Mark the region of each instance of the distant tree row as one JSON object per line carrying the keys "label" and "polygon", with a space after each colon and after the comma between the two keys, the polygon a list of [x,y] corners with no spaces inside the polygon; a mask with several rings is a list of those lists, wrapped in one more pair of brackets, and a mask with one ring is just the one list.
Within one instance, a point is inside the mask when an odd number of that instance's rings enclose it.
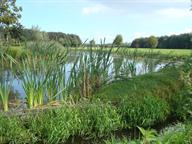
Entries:
{"label": "distant tree row", "polygon": [[189,33],[185,34],[175,35],[169,36],[155,37],[153,36],[145,38],[138,38],[134,40],[133,41],[131,45],[132,48],[161,48],[178,49],[191,49],[192,47],[192,33]]}
{"label": "distant tree row", "polygon": [[4,28],[2,27],[0,27],[0,41],[5,41],[5,40],[8,34],[9,35],[10,41],[12,45],[17,45],[23,42],[28,41],[38,41],[43,40],[45,41],[52,40],[56,41],[60,43],[64,46],[75,47],[79,46],[82,44],[81,40],[78,35],[71,34],[67,34],[59,32],[48,32],[40,31],[39,27],[38,26],[34,26],[30,29],[24,29],[22,25],[15,25],[9,28],[9,33],[5,33]]}
{"label": "distant tree row", "polygon": [[77,35],[71,34],[67,34],[60,32],[49,32],[47,33],[50,40],[54,40],[59,42],[64,46],[68,46],[77,47],[81,45],[82,43],[82,42],[79,36]]}

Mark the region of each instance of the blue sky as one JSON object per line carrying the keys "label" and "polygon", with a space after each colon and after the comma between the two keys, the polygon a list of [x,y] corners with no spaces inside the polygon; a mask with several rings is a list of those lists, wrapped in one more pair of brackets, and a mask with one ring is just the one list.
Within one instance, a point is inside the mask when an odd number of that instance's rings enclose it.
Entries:
{"label": "blue sky", "polygon": [[25,27],[30,28],[37,25],[44,31],[51,31],[78,34],[82,40],[88,39],[90,40],[94,38],[98,43],[100,39],[105,37],[107,42],[111,42],[117,34],[122,34],[125,42],[131,42],[135,38],[139,37],[143,37],[153,35],[158,36],[184,33],[188,32],[192,32],[192,11],[190,11],[190,0],[17,0],[17,5],[22,6],[23,10],[22,15],[21,22]]}

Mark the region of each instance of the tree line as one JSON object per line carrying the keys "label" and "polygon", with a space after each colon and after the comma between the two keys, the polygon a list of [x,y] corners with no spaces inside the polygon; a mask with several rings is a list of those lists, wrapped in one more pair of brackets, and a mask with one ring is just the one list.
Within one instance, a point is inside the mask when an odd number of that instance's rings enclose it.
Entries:
{"label": "tree line", "polygon": [[16,0],[0,0],[0,44],[19,45],[23,42],[25,41],[29,41],[48,40],[54,40],[59,42],[64,46],[76,47],[81,45],[81,40],[78,35],[61,33],[61,32],[48,32],[39,31],[41,30],[37,27],[33,27],[30,29],[25,29],[19,22],[20,17],[21,19],[21,15],[22,7],[16,6]]}
{"label": "tree line", "polygon": [[132,41],[131,46],[133,48],[160,48],[177,49],[192,49],[192,33],[188,33],[184,34],[177,35],[165,36],[157,37],[153,36],[144,38],[138,38]]}
{"label": "tree line", "polygon": [[29,41],[49,41],[51,40],[56,41],[62,44],[63,46],[68,47],[77,47],[81,45],[82,43],[80,37],[77,35],[71,34],[67,34],[60,32],[48,32],[40,31],[40,30],[36,25],[36,27],[34,26],[30,29],[23,28],[23,26],[21,25],[15,25],[9,28],[9,33],[7,33],[3,27],[0,27],[0,42],[5,42],[8,35],[9,39],[9,43],[12,45],[19,45],[24,42]]}
{"label": "tree line", "polygon": [[[33,27],[30,29],[26,29],[20,24],[18,20],[22,17],[20,13],[23,9],[20,7],[16,6],[16,0],[4,0],[0,2],[0,44],[4,42],[13,44],[17,45],[24,41],[48,40],[54,40],[60,42],[63,46],[67,46],[76,47],[81,45],[82,43],[80,37],[77,35],[71,34],[67,34],[60,32],[46,32],[40,31],[38,27]],[[117,35],[112,44],[104,44],[107,46],[105,47],[110,46],[140,48],[168,48],[183,49],[192,48],[192,33],[187,33],[189,34],[185,34],[168,36],[157,37],[153,36],[146,38],[138,38],[134,40],[133,41],[129,47],[129,43],[123,43],[123,39],[122,35]],[[91,40],[89,43],[90,46],[94,46],[96,45],[94,40]]]}

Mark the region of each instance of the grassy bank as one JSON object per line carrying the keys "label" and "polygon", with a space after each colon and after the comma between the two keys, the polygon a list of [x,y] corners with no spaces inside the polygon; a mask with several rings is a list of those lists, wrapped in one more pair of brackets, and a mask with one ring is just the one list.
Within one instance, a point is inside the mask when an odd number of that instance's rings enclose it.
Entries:
{"label": "grassy bank", "polygon": [[149,128],[157,123],[162,122],[174,112],[174,108],[171,107],[172,98],[181,90],[182,86],[179,77],[179,70],[173,67],[174,68],[168,68],[159,72],[139,76],[129,80],[118,81],[106,86],[98,92],[95,98],[91,100],[83,100],[75,104],[70,102],[64,104],[61,108],[49,110],[45,112],[35,113],[29,113],[24,117],[8,117],[4,115],[1,115],[0,122],[0,139],[5,143],[55,143],[67,143],[65,142],[73,143],[77,143],[77,139],[81,143],[104,143],[103,139],[110,137],[116,130],[135,128],[138,126],[147,127]]}
{"label": "grassy bank", "polygon": [[129,97],[136,97],[143,96],[141,97],[148,96],[154,96],[165,99],[165,100],[169,101],[172,95],[179,91],[180,91],[181,88],[183,84],[179,78],[180,77],[180,73],[179,69],[175,67],[171,67],[171,68],[164,69],[159,72],[156,72],[138,76],[134,78],[125,80],[121,80],[113,83],[103,88],[97,93],[96,97],[101,99],[102,100],[106,101],[119,102],[123,99]]}
{"label": "grassy bank", "polygon": [[[20,71],[22,82],[26,95],[26,103],[30,110],[26,113],[22,113],[20,117],[8,113],[0,115],[0,143],[68,143],[101,143],[112,135],[120,135],[123,130],[129,133],[135,133],[130,130],[136,130],[136,138],[138,138],[138,126],[149,129],[163,123],[169,123],[168,119],[174,119],[174,121],[188,119],[192,110],[191,101],[191,96],[186,90],[186,82],[191,89],[191,63],[190,58],[183,66],[179,65],[169,65],[157,72],[151,70],[148,74],[136,76],[136,58],[141,56],[145,56],[144,60],[146,64],[144,68],[148,69],[149,67],[154,65],[161,60],[165,60],[161,56],[157,57],[156,53],[150,50],[149,53],[135,51],[131,51],[119,56],[123,59],[128,56],[133,62],[128,59],[124,62],[129,65],[122,65],[122,61],[116,63],[116,74],[113,78],[108,75],[108,70],[112,64],[110,60],[112,49],[108,51],[101,47],[96,54],[91,49],[89,52],[80,54],[75,61],[71,73],[71,79],[66,83],[64,74],[67,70],[63,67],[67,62],[67,56],[68,52],[62,51],[53,43],[49,44],[45,43],[32,43],[26,48],[11,48],[6,50],[2,55],[3,57],[7,53],[13,56],[20,64]],[[55,101],[59,101],[60,107],[56,108],[51,107],[43,111],[39,108],[46,106]],[[2,104],[6,106],[5,109],[7,112],[7,101],[3,96],[10,97],[1,92],[1,99],[4,100]],[[7,88],[2,85],[2,91],[9,92]],[[43,101],[48,97],[48,102]],[[56,98],[57,94],[60,97]],[[118,52],[125,52],[120,50]]]}

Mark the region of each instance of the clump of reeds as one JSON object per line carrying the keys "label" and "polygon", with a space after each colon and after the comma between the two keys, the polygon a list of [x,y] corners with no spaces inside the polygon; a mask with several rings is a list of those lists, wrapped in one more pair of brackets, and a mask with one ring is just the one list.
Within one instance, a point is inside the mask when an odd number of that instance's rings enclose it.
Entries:
{"label": "clump of reeds", "polygon": [[[43,105],[44,101],[49,102],[56,100],[56,97],[60,95],[64,90],[62,92],[61,90],[65,86],[60,84],[63,83],[64,79],[62,73],[64,72],[62,68],[65,65],[67,58],[68,51],[61,50],[55,48],[53,43],[49,43],[51,44],[46,44],[44,45],[40,44],[40,46],[37,44],[33,44],[31,48],[33,50],[32,55],[28,55],[28,56],[23,62],[21,66],[22,70],[22,82],[24,90],[26,94],[27,104],[29,108],[32,108],[41,105]],[[38,50],[34,52],[37,48],[38,46]]]}
{"label": "clump of reeds", "polygon": [[8,111],[9,96],[11,89],[10,83],[5,81],[6,82],[1,82],[0,85],[0,97],[3,108],[4,111]]}
{"label": "clump of reeds", "polygon": [[79,93],[81,97],[89,97],[103,85],[107,83],[111,79],[111,75],[109,74],[109,70],[112,65],[112,52],[113,48],[111,48],[107,50],[102,46],[101,47],[92,49],[94,48],[91,47],[87,49],[89,49],[88,51],[84,51],[80,53],[75,62],[71,71],[70,78],[70,82],[72,87],[76,89]]}

